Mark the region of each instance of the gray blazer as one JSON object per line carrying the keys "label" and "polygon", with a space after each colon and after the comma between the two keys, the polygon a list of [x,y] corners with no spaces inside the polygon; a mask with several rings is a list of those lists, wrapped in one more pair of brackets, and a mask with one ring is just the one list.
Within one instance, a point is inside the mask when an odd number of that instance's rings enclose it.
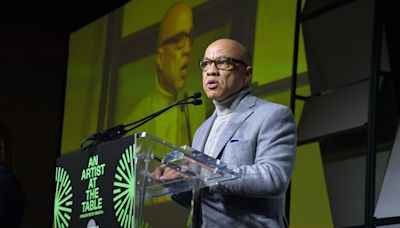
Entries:
{"label": "gray blazer", "polygon": [[[296,139],[292,111],[285,106],[265,101],[249,94],[241,100],[222,133],[211,156],[217,158],[226,163],[232,168],[242,172],[242,177],[238,179],[221,183],[218,185],[207,188],[201,190],[201,207],[203,227],[283,227],[283,196],[290,181],[295,157]],[[203,151],[210,131],[216,116],[216,111],[199,128],[195,135],[192,146],[196,150]],[[185,206],[190,204],[190,192],[172,198]]]}

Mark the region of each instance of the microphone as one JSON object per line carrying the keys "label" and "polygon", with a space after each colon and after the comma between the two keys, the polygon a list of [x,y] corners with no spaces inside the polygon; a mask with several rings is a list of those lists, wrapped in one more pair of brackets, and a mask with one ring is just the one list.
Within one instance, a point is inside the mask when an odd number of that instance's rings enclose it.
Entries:
{"label": "microphone", "polygon": [[121,124],[116,126],[99,132],[91,135],[91,136],[88,137],[88,140],[100,140],[105,141],[112,140],[118,138],[118,136],[122,134],[122,135],[126,133],[125,127],[126,126]]}
{"label": "microphone", "polygon": [[202,95],[200,92],[194,92],[190,97],[194,99],[200,98]]}
{"label": "microphone", "polygon": [[[180,105],[184,105],[189,104],[198,105],[202,104],[202,100],[196,98],[202,97],[200,96],[203,95],[199,92],[195,92],[190,96],[186,97],[171,105],[161,110],[154,113],[139,120],[134,122],[127,125],[125,126],[127,127],[136,124],[138,124],[127,130],[128,132],[144,124],[154,118],[160,115],[166,111],[176,106]],[[187,101],[191,99],[194,99],[191,101]]]}
{"label": "microphone", "polygon": [[83,148],[83,144],[87,141],[94,141],[99,142],[95,144],[97,144],[101,142],[108,141],[120,138],[122,136],[128,132],[124,129],[125,127],[126,126],[121,124],[116,126],[93,134],[85,138],[81,141],[81,148]]}
{"label": "microphone", "polygon": [[181,105],[190,104],[197,105],[201,105],[202,104],[202,100],[198,99],[195,99],[195,100],[188,102],[182,102]]}
{"label": "microphone", "polygon": [[[202,105],[202,100],[196,98],[200,98],[202,94],[199,92],[195,92],[190,96],[186,97],[171,105],[139,120],[126,125],[122,124],[116,126],[93,134],[85,138],[81,142],[81,149],[83,150],[92,145],[97,145],[102,142],[108,141],[120,138],[120,137],[144,124],[168,110],[176,106],[181,105],[193,104],[194,105]],[[88,141],[93,141],[89,146],[83,147],[84,143]],[[130,126],[134,125],[134,126],[128,129],[124,129]]]}
{"label": "microphone", "polygon": [[202,104],[202,100],[198,99],[196,99],[191,102],[193,105],[201,105]]}

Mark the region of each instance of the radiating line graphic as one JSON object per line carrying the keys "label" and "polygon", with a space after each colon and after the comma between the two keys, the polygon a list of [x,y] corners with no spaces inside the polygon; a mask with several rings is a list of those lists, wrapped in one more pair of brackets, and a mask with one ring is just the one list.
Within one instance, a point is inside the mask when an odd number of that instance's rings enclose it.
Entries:
{"label": "radiating line graphic", "polygon": [[115,214],[118,222],[120,226],[124,228],[133,227],[134,219],[135,192],[134,162],[134,159],[136,155],[134,146],[130,145],[125,151],[119,161],[117,168],[113,185],[114,186],[113,190],[114,198],[113,198]]}
{"label": "radiating line graphic", "polygon": [[55,178],[56,186],[54,204],[54,228],[60,228],[69,227],[69,223],[71,219],[72,207],[73,202],[72,199],[73,195],[71,182],[68,174],[64,168],[60,167],[56,167]]}

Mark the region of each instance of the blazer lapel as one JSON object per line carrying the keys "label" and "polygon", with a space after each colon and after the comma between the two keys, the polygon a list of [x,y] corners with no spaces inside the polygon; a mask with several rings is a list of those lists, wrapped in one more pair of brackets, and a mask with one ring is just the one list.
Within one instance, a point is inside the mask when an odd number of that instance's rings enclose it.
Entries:
{"label": "blazer lapel", "polygon": [[[241,125],[254,111],[251,107],[255,106],[256,99],[253,95],[249,94],[242,99],[236,108],[232,116],[222,132],[216,145],[210,156],[214,158],[218,158],[221,153],[223,149],[228,142]],[[206,138],[205,138],[204,142],[208,139]],[[203,144],[203,148],[204,150],[204,146]]]}
{"label": "blazer lapel", "polygon": [[203,124],[199,129],[199,131],[197,134],[198,136],[194,139],[196,139],[193,144],[193,148],[199,151],[204,152],[205,145],[207,140],[213,124],[216,118],[216,111],[214,111],[214,112]]}

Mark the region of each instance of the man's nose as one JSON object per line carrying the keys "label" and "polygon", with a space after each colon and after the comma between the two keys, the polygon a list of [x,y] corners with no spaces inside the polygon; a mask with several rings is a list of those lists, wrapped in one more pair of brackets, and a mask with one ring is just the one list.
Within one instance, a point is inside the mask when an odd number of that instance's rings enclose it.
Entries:
{"label": "man's nose", "polygon": [[185,40],[183,48],[182,48],[184,56],[185,55],[189,55],[191,50],[191,46],[189,38],[184,38],[187,40]]}
{"label": "man's nose", "polygon": [[207,75],[210,76],[218,76],[219,74],[219,72],[215,62],[212,62],[211,64],[206,71]]}

